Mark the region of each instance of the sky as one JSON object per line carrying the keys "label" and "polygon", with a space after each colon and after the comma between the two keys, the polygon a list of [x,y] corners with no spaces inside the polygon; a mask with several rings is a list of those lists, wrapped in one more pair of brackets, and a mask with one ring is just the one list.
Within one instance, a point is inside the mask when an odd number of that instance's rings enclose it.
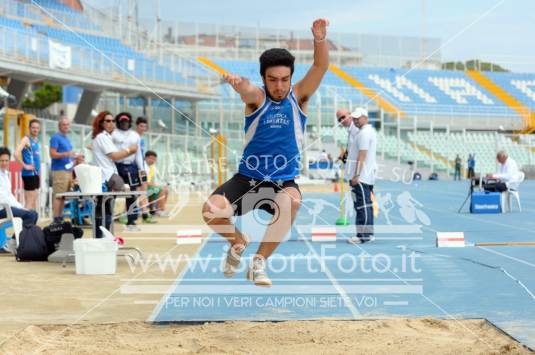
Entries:
{"label": "sky", "polygon": [[[286,30],[307,30],[315,18],[323,17],[330,20],[329,31],[334,32],[436,37],[442,40],[442,57],[444,61],[455,60],[463,61],[476,58],[500,64],[511,70],[518,72],[535,72],[535,0],[347,0],[316,1],[312,0],[267,0],[262,1],[246,0],[160,0],[162,21],[173,21],[274,28]],[[156,18],[156,0],[138,0],[140,18]],[[127,0],[88,0],[84,2],[97,7],[104,7],[121,2],[126,7]]]}

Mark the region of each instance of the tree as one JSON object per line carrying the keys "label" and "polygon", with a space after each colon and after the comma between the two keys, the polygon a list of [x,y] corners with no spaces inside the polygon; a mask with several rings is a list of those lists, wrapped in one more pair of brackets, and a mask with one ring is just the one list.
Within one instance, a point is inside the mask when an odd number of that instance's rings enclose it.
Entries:
{"label": "tree", "polygon": [[506,72],[510,71],[506,69],[497,64],[492,63],[488,62],[482,62],[476,59],[474,60],[469,60],[465,62],[446,62],[441,65],[442,69],[447,70],[476,70],[483,71],[502,72]]}
{"label": "tree", "polygon": [[48,83],[44,83],[41,87],[33,91],[33,99],[28,98],[24,99],[22,103],[22,107],[25,108],[44,109],[50,106],[51,104],[62,101],[62,87],[59,85],[55,85]]}

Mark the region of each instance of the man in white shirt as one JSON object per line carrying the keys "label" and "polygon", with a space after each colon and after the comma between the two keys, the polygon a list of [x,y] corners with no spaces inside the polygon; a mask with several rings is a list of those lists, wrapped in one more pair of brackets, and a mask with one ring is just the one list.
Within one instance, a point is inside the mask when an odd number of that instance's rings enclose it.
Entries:
{"label": "man in white shirt", "polygon": [[520,171],[516,162],[513,158],[509,157],[507,153],[502,150],[497,153],[496,158],[499,164],[499,171],[496,173],[487,175],[487,178],[497,179],[498,181],[493,189],[484,188],[489,191],[494,191],[501,192],[509,190],[517,190],[520,183]]}
{"label": "man in white shirt", "polygon": [[[346,146],[336,161],[342,163],[341,169],[343,169],[342,182],[344,184],[348,182],[351,177],[350,172],[354,167],[358,151],[356,145],[356,137],[358,133],[358,128],[354,125],[350,110],[341,107],[336,113],[337,122],[347,130],[347,139]],[[351,203],[350,191],[345,193],[341,203],[343,203],[345,214],[344,219],[347,218],[350,213]]]}
{"label": "man in white shirt", "polygon": [[348,109],[343,108],[336,111],[337,122],[347,129],[348,133],[348,137],[347,142],[346,149],[340,158],[345,164],[344,176],[346,181],[349,181],[351,177],[350,173],[354,168],[358,152],[356,145],[356,139],[359,129],[354,125],[352,116]]}
{"label": "man in white shirt", "polygon": [[[368,121],[368,113],[366,109],[362,108],[358,108],[351,113],[354,124],[359,130],[356,136],[356,140],[355,144],[357,153],[355,163],[348,172],[356,213],[357,235],[347,240],[353,244],[361,244],[373,240],[373,206],[371,196],[375,182],[377,168],[376,155],[377,138],[375,129]],[[348,163],[351,157],[348,156]]]}
{"label": "man in white shirt", "polygon": [[[39,215],[33,210],[26,209],[20,204],[12,193],[11,188],[11,179],[9,175],[9,166],[11,154],[8,148],[0,147],[0,203],[9,205],[14,217],[19,217],[22,219],[24,227],[30,227],[36,224]],[[6,209],[0,205],[0,219],[3,219],[7,217]]]}

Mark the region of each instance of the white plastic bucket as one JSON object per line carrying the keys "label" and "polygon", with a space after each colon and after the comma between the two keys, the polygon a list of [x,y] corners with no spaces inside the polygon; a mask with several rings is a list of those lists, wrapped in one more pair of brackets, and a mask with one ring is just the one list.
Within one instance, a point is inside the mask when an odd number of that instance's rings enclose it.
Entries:
{"label": "white plastic bucket", "polygon": [[86,164],[80,164],[74,168],[79,185],[82,193],[102,193],[102,173],[100,168],[98,167]]}
{"label": "white plastic bucket", "polygon": [[116,270],[118,246],[116,242],[104,239],[76,239],[74,242],[73,247],[75,254],[75,260],[76,274],[94,275],[107,274],[115,274]]}

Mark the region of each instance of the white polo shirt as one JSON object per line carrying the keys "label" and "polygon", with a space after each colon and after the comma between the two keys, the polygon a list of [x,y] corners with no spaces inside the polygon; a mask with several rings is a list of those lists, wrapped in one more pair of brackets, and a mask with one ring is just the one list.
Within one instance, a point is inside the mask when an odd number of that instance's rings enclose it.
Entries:
{"label": "white polo shirt", "polygon": [[[358,159],[358,151],[365,150],[367,151],[365,162],[357,162],[361,165],[359,180],[361,182],[370,185],[374,185],[376,177],[377,169],[376,155],[377,137],[374,127],[370,124],[365,124],[359,131],[356,138],[357,154]],[[356,164],[351,172],[350,177],[354,177]]]}
{"label": "white polo shirt", "polygon": [[[11,189],[11,179],[7,170],[0,169],[0,203],[5,203],[12,207],[18,208],[22,209],[23,207],[13,195]],[[4,209],[0,205],[0,210]]]}
{"label": "white polo shirt", "polygon": [[359,129],[355,126],[353,122],[351,122],[351,125],[347,128],[348,132],[347,152],[348,152],[345,166],[344,177],[345,181],[349,181],[353,175],[355,168],[356,164],[356,160],[358,156],[358,151],[356,143],[356,140]]}
{"label": "white polo shirt", "polygon": [[103,173],[103,177],[104,181],[108,181],[113,174],[118,174],[117,169],[115,164],[113,160],[106,155],[120,150],[113,144],[112,136],[108,132],[104,131],[96,136],[93,141],[93,163],[101,168]]}
{"label": "white polo shirt", "polygon": [[119,150],[123,150],[128,148],[133,145],[138,145],[138,150],[136,154],[132,154],[116,162],[126,164],[131,164],[136,162],[137,166],[142,169],[144,167],[144,163],[141,151],[139,148],[141,138],[138,133],[132,130],[126,130],[115,129],[111,136],[115,145]]}

